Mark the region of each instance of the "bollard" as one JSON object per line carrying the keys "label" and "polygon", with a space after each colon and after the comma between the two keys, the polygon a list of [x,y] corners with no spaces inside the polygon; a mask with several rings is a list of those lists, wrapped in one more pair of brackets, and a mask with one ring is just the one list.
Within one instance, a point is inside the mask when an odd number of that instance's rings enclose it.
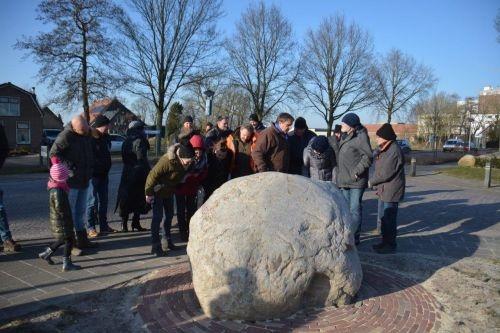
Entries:
{"label": "bollard", "polygon": [[491,186],[491,163],[489,160],[485,165],[485,171],[484,186],[488,188]]}
{"label": "bollard", "polygon": [[411,177],[415,177],[416,175],[416,158],[412,157],[411,159],[410,174]]}

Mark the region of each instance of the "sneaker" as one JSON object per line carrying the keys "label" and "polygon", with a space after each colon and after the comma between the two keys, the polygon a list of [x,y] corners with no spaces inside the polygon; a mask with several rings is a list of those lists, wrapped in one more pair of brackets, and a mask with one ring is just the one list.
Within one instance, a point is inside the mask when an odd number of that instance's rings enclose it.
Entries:
{"label": "sneaker", "polygon": [[99,236],[99,233],[95,230],[91,229],[87,232],[88,238],[95,238]]}
{"label": "sneaker", "polygon": [[4,241],[3,245],[4,249],[4,252],[8,253],[9,252],[16,252],[21,250],[21,246],[11,239]]}

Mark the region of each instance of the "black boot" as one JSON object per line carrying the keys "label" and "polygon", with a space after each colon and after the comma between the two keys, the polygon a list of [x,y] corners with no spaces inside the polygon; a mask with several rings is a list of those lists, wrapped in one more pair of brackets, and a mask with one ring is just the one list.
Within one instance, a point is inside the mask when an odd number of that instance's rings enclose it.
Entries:
{"label": "black boot", "polygon": [[143,228],[140,224],[140,216],[136,216],[134,215],[131,226],[133,232],[134,231],[136,230],[140,232],[147,231],[149,230],[145,228]]}
{"label": "black boot", "polygon": [[63,257],[63,265],[62,270],[63,272],[67,271],[80,270],[81,268],[81,266],[75,265],[72,263],[71,257]]}
{"label": "black boot", "polygon": [[82,249],[97,248],[98,246],[98,244],[90,241],[88,240],[87,233],[84,229],[83,231],[77,231],[76,234],[77,248]]}
{"label": "black boot", "polygon": [[162,248],[161,244],[153,244],[152,246],[151,253],[157,256],[158,257],[163,257],[167,255],[167,254]]}
{"label": "black boot", "polygon": [[122,217],[122,230],[120,231],[124,232],[128,232],[128,216],[126,217]]}
{"label": "black boot", "polygon": [[54,252],[50,247],[46,247],[48,248],[43,252],[38,254],[39,258],[45,260],[48,264],[53,265],[55,264],[51,257]]}
{"label": "black boot", "polygon": [[168,242],[168,249],[174,251],[179,250],[180,248],[174,244],[172,240],[169,239]]}

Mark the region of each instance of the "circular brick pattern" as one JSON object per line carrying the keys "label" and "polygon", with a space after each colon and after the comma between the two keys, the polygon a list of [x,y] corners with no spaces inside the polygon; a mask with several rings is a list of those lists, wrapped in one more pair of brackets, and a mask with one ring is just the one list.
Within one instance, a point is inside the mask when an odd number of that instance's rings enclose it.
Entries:
{"label": "circular brick pattern", "polygon": [[439,328],[440,316],[437,303],[433,296],[422,287],[414,282],[382,268],[370,265],[363,265],[364,281],[355,304],[339,307],[330,307],[301,311],[287,318],[274,320],[253,322],[239,321],[211,320],[203,314],[193,289],[189,265],[185,263],[172,266],[154,273],[146,283],[139,298],[138,311],[146,326],[150,332],[324,332],[426,332]]}

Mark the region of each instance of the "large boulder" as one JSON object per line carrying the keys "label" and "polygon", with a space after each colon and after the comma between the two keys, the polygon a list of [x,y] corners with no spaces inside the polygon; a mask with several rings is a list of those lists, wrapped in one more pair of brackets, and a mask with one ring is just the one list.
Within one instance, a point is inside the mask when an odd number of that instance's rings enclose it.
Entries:
{"label": "large boulder", "polygon": [[458,162],[458,166],[465,167],[474,167],[476,162],[476,158],[472,155],[468,154],[466,155],[464,155]]}
{"label": "large boulder", "polygon": [[355,228],[351,219],[347,203],[338,189],[328,182],[313,181],[305,177],[272,172],[267,172],[233,180],[220,187],[190,220],[190,238],[187,250],[191,265],[194,288],[201,306],[207,316],[224,319],[258,320],[285,317],[304,307],[338,305],[349,303],[359,289],[362,279],[362,271],[353,236]]}

